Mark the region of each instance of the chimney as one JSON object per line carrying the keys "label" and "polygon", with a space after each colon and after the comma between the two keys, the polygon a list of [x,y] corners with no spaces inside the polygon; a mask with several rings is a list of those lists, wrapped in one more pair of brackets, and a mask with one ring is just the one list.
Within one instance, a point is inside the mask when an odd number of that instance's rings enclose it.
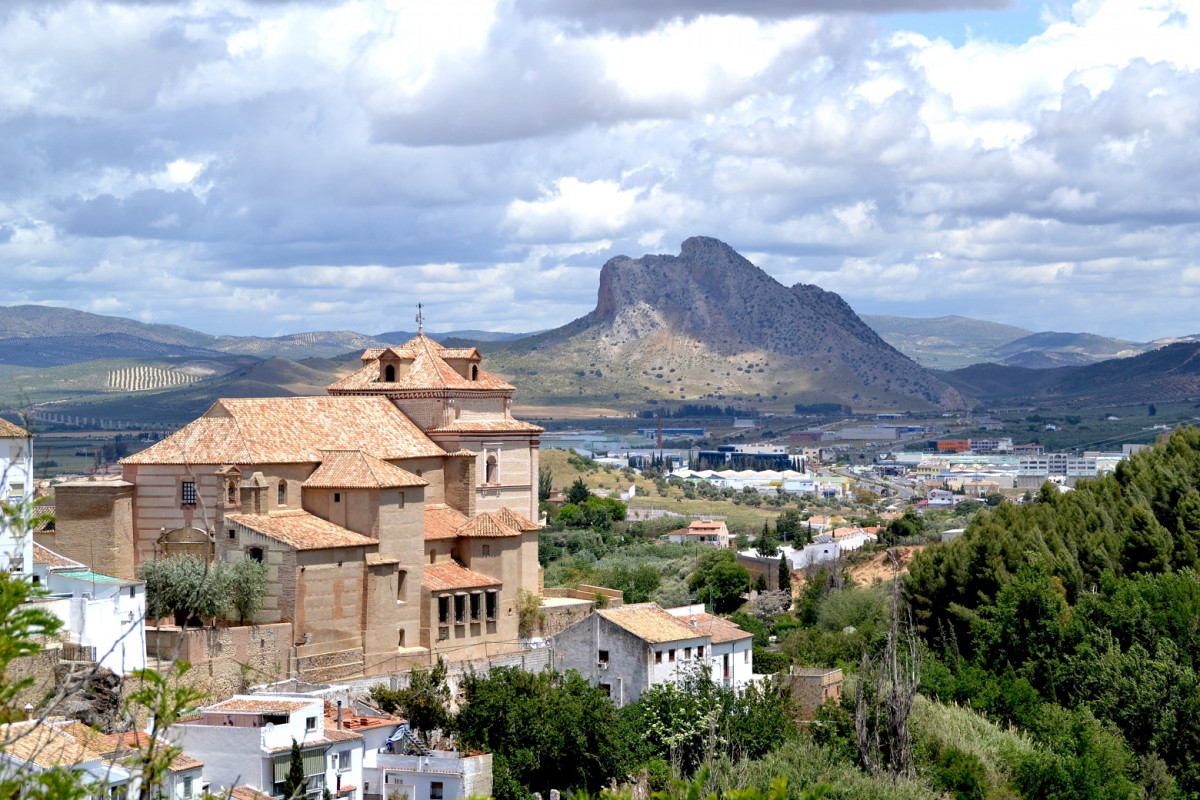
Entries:
{"label": "chimney", "polygon": [[343,730],[342,713],[342,701],[339,699],[337,702],[337,730]]}

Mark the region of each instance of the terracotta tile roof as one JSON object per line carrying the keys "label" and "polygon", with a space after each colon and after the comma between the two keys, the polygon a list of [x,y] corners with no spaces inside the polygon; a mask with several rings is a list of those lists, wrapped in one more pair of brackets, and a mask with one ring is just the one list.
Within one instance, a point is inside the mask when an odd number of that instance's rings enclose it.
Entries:
{"label": "terracotta tile roof", "polygon": [[469,521],[467,517],[455,509],[443,504],[432,504],[426,506],[425,521],[425,532],[424,536],[425,540],[452,539],[457,538],[459,529]]}
{"label": "terracotta tile roof", "polygon": [[485,512],[478,515],[459,528],[457,535],[462,537],[481,538],[492,538],[518,536],[521,530],[508,525],[495,514]]}
{"label": "terracotta tile roof", "polygon": [[716,520],[695,520],[689,524],[689,529],[696,531],[718,531],[726,528],[726,524],[722,521]]}
{"label": "terracotta tile roof", "polygon": [[229,791],[229,798],[232,800],[272,800],[272,796],[247,785],[241,785],[233,788]]}
{"label": "terracotta tile roof", "polygon": [[33,561],[35,565],[44,566],[51,570],[63,569],[80,570],[85,570],[87,566],[52,551],[34,541],[33,546]]}
{"label": "terracotta tile roof", "polygon": [[322,464],[302,483],[305,488],[395,488],[429,486],[427,481],[392,464],[358,450],[322,450]]}
{"label": "terracotta tile roof", "polygon": [[492,513],[506,525],[523,532],[530,532],[540,530],[540,526],[518,513],[507,507],[503,507],[497,511]]}
{"label": "terracotta tile roof", "polygon": [[43,768],[77,765],[84,762],[105,760],[105,751],[112,749],[112,740],[107,736],[77,722],[49,721],[34,720],[0,726],[0,739],[4,744],[4,756]]}
{"label": "terracotta tile roof", "polygon": [[[144,748],[150,743],[150,736],[141,730],[109,735],[117,749],[108,754],[111,757],[122,757],[130,754],[131,750]],[[180,772],[204,767],[202,762],[181,752],[172,759],[170,769],[175,772]],[[168,742],[160,740],[156,752],[163,752],[172,745]]]}
{"label": "terracotta tile roof", "polygon": [[473,458],[478,457],[479,453],[463,448],[447,454],[448,457],[458,457]]}
{"label": "terracotta tile roof", "polygon": [[425,566],[423,572],[422,587],[432,591],[439,591],[488,587],[501,585],[501,581],[489,577],[469,570],[454,562],[447,562]]}
{"label": "terracotta tile roof", "polygon": [[734,623],[724,618],[707,613],[689,613],[691,614],[671,615],[689,626],[700,635],[710,635],[712,645],[753,638],[753,634],[742,629]]}
{"label": "terracotta tile roof", "polygon": [[291,700],[278,698],[262,697],[246,697],[242,696],[229,699],[203,709],[205,713],[290,713],[304,709],[312,705],[314,701]]}
{"label": "terracotta tile roof", "polygon": [[25,429],[3,418],[0,418],[0,438],[25,438],[30,435]]}
{"label": "terracotta tile roof", "polygon": [[243,398],[218,400],[205,414],[166,439],[122,461],[131,464],[229,464],[320,463],[323,459],[320,450],[363,450],[381,459],[390,460],[444,455],[443,450],[427,438],[392,402],[383,396],[359,397],[325,397]]}
{"label": "terracotta tile roof", "polygon": [[[380,391],[399,392],[410,390],[450,389],[455,390],[512,392],[514,387],[479,368],[475,381],[461,376],[445,359],[478,361],[480,357],[476,348],[445,348],[422,333],[403,345],[382,351],[368,350],[363,353],[364,367],[326,388],[332,394],[361,391]],[[402,370],[397,380],[390,382],[381,381],[379,361],[395,358],[407,362],[407,370]]]}
{"label": "terracotta tile roof", "polygon": [[336,730],[336,720],[333,728],[325,727],[325,739],[333,743],[362,739],[363,735],[350,730]]}
{"label": "terracotta tile roof", "polygon": [[458,420],[448,425],[435,428],[428,429],[427,433],[503,433],[507,432],[520,433],[539,433],[544,431],[545,429],[537,425],[514,419],[508,418],[492,420],[474,420],[470,421]]}
{"label": "terracotta tile roof", "polygon": [[[404,723],[403,719],[395,717],[386,717],[357,714],[349,709],[343,708],[341,714],[341,723],[344,730],[353,731],[386,727],[394,727]],[[325,730],[336,732],[338,723],[338,713],[336,705],[332,702],[326,701],[324,706]]]}
{"label": "terracotta tile roof", "polygon": [[657,603],[627,604],[618,608],[599,610],[596,613],[646,642],[652,644],[700,638],[704,638],[706,634],[693,629],[661,608]]}
{"label": "terracotta tile roof", "polygon": [[302,510],[291,510],[261,515],[235,513],[226,515],[225,519],[281,542],[297,550],[310,550],[369,546],[379,544],[376,540],[341,527]]}

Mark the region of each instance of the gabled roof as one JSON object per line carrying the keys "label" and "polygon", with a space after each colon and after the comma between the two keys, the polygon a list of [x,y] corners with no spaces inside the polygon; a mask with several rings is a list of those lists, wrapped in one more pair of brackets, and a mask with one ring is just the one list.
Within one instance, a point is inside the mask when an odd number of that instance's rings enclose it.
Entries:
{"label": "gabled roof", "polygon": [[524,532],[540,531],[540,526],[506,506],[492,513],[502,522],[509,527]]}
{"label": "gabled roof", "polygon": [[[697,635],[710,635],[712,645],[753,638],[753,634],[742,629],[736,624],[724,618],[707,613],[674,613],[676,609],[672,609],[667,612],[696,631]],[[682,612],[686,609],[677,609]]]}
{"label": "gabled roof", "polygon": [[501,581],[495,579],[470,570],[453,561],[425,566],[423,571],[422,588],[434,591],[439,591],[490,587],[502,585]]}
{"label": "gabled roof", "polygon": [[[446,348],[423,334],[419,334],[405,344],[383,350],[370,349],[363,353],[364,367],[327,387],[331,395],[345,392],[374,391],[439,390],[495,391],[512,392],[514,387],[479,368],[475,381],[458,373],[446,360],[468,360],[476,362],[481,358],[476,348]],[[408,362],[408,368],[400,373],[394,382],[381,381],[379,361],[398,359]]]}
{"label": "gabled roof", "polygon": [[469,521],[457,531],[457,536],[475,538],[492,538],[518,536],[522,530],[508,525],[496,515],[484,512]]}
{"label": "gabled roof", "polygon": [[246,514],[238,513],[226,514],[225,519],[287,545],[297,550],[309,550],[372,546],[379,544],[376,540],[341,527],[302,510],[289,510],[264,514]]}
{"label": "gabled roof", "polygon": [[345,397],[308,397],[220,399],[205,414],[166,439],[122,461],[131,464],[255,464],[316,463],[323,461],[322,450],[362,450],[380,459],[391,460],[445,455],[443,450],[433,442],[387,398],[381,396]]}
{"label": "gabled roof", "polygon": [[668,613],[656,603],[629,604],[616,608],[599,610],[595,612],[604,618],[648,643],[654,644],[691,639],[706,638],[707,634],[695,629]]}
{"label": "gabled roof", "polygon": [[[132,755],[132,751],[145,749],[151,741],[151,737],[144,731],[132,731],[123,733],[111,734],[107,737],[113,742],[114,750],[106,755],[110,757],[121,758]],[[179,752],[171,761],[169,769],[176,773],[203,767],[203,762]],[[170,742],[158,741],[155,752],[160,753],[173,746]]]}
{"label": "gabled roof", "polygon": [[253,713],[257,714],[280,713],[290,713],[308,708],[314,704],[315,700],[292,700],[274,697],[258,697],[236,696],[229,699],[201,709],[206,713]]}
{"label": "gabled roof", "polygon": [[29,436],[29,432],[17,425],[1,417],[0,418],[0,438],[25,438]]}
{"label": "gabled roof", "polygon": [[4,755],[18,761],[46,769],[61,766],[73,766],[92,761],[103,761],[107,750],[111,749],[112,742],[109,737],[78,722],[31,720],[0,726],[0,737],[4,742]]}
{"label": "gabled roof", "polygon": [[303,483],[304,488],[373,488],[378,489],[428,486],[428,481],[387,462],[358,450],[322,450],[323,462]]}
{"label": "gabled roof", "polygon": [[534,424],[511,418],[484,420],[457,420],[447,425],[429,429],[428,433],[434,434],[441,433],[540,433],[544,431],[543,427]]}
{"label": "gabled roof", "polygon": [[428,540],[457,538],[459,529],[469,522],[468,518],[459,511],[444,504],[431,504],[426,506],[424,539]]}
{"label": "gabled roof", "polygon": [[39,544],[35,541],[32,545],[33,551],[33,561],[35,565],[45,567],[51,571],[60,570],[87,570],[86,565],[63,556]]}

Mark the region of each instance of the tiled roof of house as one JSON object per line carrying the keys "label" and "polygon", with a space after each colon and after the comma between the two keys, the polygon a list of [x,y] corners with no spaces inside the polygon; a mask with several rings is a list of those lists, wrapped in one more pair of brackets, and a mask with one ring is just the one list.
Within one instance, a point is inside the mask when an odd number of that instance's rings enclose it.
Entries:
{"label": "tiled roof of house", "polygon": [[457,531],[457,536],[477,538],[492,538],[518,536],[522,531],[518,528],[508,526],[497,514],[484,512],[470,520]]}
{"label": "tiled roof of house", "polygon": [[25,429],[3,418],[0,418],[0,438],[26,438],[29,434]]}
{"label": "tiled roof of house", "polygon": [[690,530],[703,532],[718,531],[726,528],[726,524],[722,521],[718,520],[694,520],[689,525]]}
{"label": "tiled roof of house", "polygon": [[596,613],[646,642],[654,644],[689,639],[704,638],[706,634],[696,630],[665,611],[656,603],[629,604],[620,607],[600,610]]}
{"label": "tiled roof of house", "polygon": [[303,486],[309,488],[374,488],[379,489],[429,486],[427,481],[390,463],[358,450],[322,450],[323,463],[304,481]]}
{"label": "tiled roof of house", "polygon": [[281,542],[297,550],[310,550],[368,546],[377,544],[376,540],[336,525],[302,510],[290,510],[265,514],[227,514],[225,519]]}
{"label": "tiled roof of house", "polygon": [[[480,357],[476,348],[445,348],[423,334],[419,334],[403,345],[383,350],[370,349],[363,353],[364,366],[354,373],[330,385],[327,389],[331,394],[369,390],[400,392],[404,391],[439,389],[512,392],[513,386],[480,369],[475,380],[462,376],[446,361],[462,359],[477,362]],[[380,379],[380,359],[398,358],[408,364],[407,370],[400,370],[395,381],[387,382]]]}
{"label": "tiled roof of house", "polygon": [[[130,751],[136,749],[140,750],[146,747],[150,741],[150,735],[142,731],[133,731],[109,735],[109,739],[113,742],[114,750],[107,755],[111,757],[122,757],[128,755]],[[171,760],[170,769],[175,772],[180,772],[204,767],[202,762],[181,752]],[[171,747],[170,743],[159,740],[156,752],[164,752],[166,748]]]}
{"label": "tiled roof of house", "polygon": [[103,760],[112,743],[109,737],[78,722],[48,721],[32,720],[0,726],[0,741],[4,742],[4,754],[11,758],[43,768],[52,768],[58,766],[71,766],[91,761]]}
{"label": "tiled roof of house", "polygon": [[540,530],[540,526],[534,523],[522,515],[505,506],[493,513],[499,519],[506,525],[523,532],[528,532]]}
{"label": "tiled roof of house", "polygon": [[454,562],[446,562],[437,564],[425,566],[423,572],[422,587],[432,591],[440,591],[488,587],[501,585],[501,581],[495,579],[470,570]]}
{"label": "tiled roof of house", "polygon": [[33,561],[35,565],[44,566],[51,570],[63,569],[78,570],[86,570],[86,565],[63,556],[33,541]]}
{"label": "tiled roof of house", "polygon": [[[341,725],[344,730],[353,731],[384,727],[392,727],[402,724],[405,720],[392,716],[373,716],[355,713],[352,709],[345,708],[341,709]],[[325,731],[338,731],[338,707],[330,701],[324,701]]]}
{"label": "tiled roof of house", "polygon": [[233,464],[320,463],[323,459],[321,450],[362,450],[380,459],[391,460],[444,455],[444,451],[432,441],[387,398],[380,396],[358,397],[323,397],[239,398],[218,400],[205,414],[166,439],[122,461],[131,464]]}
{"label": "tiled roof of house", "polygon": [[229,794],[230,800],[272,800],[272,796],[247,785],[239,785],[229,790]]}
{"label": "tiled roof of house", "polygon": [[235,696],[235,697],[204,708],[205,713],[290,713],[304,709],[312,705],[314,701],[292,700],[268,697],[255,697]]}
{"label": "tiled roof of house", "polygon": [[506,418],[491,420],[457,420],[447,425],[429,429],[428,433],[434,434],[441,433],[539,433],[546,430],[540,426],[515,419]]}
{"label": "tiled roof of house", "polygon": [[432,504],[426,506],[425,521],[425,533],[424,538],[428,540],[457,538],[459,529],[469,521],[467,517],[457,510],[443,504]]}
{"label": "tiled roof of house", "polygon": [[689,626],[700,635],[710,635],[712,645],[753,638],[753,634],[742,629],[736,624],[724,618],[707,613],[689,613],[678,615],[672,614],[675,618]]}

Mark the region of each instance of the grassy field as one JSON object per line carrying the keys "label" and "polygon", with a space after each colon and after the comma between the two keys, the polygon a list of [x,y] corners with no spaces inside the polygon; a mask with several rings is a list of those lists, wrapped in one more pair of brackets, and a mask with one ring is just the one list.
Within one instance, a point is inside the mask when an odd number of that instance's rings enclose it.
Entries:
{"label": "grassy field", "polygon": [[[1011,436],[1015,443],[1035,443],[1043,445],[1048,451],[1069,450],[1119,451],[1124,443],[1153,443],[1165,430],[1153,426],[1167,426],[1168,430],[1180,424],[1197,424],[1200,420],[1200,405],[1191,403],[1179,404],[1154,404],[1154,415],[1150,414],[1151,404],[1066,410],[1037,410],[1015,411],[995,415],[1005,423],[1004,432],[964,431],[962,438],[979,437]],[[1048,424],[1056,429],[1047,429]]]}

